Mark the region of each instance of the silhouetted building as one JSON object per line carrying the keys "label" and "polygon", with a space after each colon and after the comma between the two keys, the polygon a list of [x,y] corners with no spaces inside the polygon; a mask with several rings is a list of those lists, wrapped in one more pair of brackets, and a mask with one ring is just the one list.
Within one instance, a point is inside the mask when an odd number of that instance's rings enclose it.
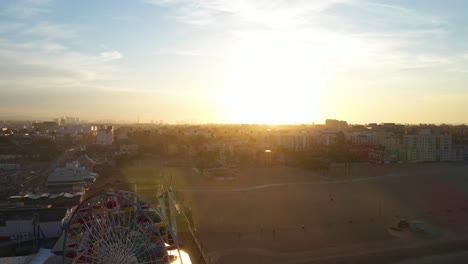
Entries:
{"label": "silhouetted building", "polygon": [[78,164],[84,167],[93,168],[97,163],[88,156],[84,150],[81,155],[77,160]]}
{"label": "silhouetted building", "polygon": [[325,127],[329,129],[344,129],[348,127],[348,125],[346,121],[331,119],[326,119],[325,122]]}
{"label": "silhouetted building", "polygon": [[62,220],[66,213],[67,208],[37,208],[26,206],[22,206],[18,207],[0,208],[0,239],[5,241],[20,242],[36,239],[56,238],[61,235],[61,230]]}
{"label": "silhouetted building", "polygon": [[58,123],[56,122],[42,122],[40,123],[34,123],[33,125],[34,129],[39,130],[37,131],[41,131],[56,130],[58,127]]}

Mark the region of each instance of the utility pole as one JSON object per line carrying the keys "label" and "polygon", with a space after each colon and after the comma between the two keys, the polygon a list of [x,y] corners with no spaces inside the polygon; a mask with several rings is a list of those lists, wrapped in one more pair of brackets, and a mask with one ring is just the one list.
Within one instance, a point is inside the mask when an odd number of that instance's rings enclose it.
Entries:
{"label": "utility pole", "polygon": [[33,228],[33,244],[34,252],[38,252],[37,251],[39,248],[39,214],[37,213],[33,213],[33,218],[32,222]]}
{"label": "utility pole", "polygon": [[382,203],[381,205],[382,202],[380,198],[379,200],[379,208],[378,206],[379,217],[383,216],[382,215]]}

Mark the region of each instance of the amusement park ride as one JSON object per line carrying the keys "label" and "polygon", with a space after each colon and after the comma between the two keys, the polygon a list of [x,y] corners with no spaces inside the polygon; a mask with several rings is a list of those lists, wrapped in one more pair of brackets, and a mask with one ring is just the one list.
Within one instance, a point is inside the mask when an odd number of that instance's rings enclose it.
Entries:
{"label": "amusement park ride", "polygon": [[[172,198],[168,194],[173,192],[158,192],[157,195],[160,206],[155,206],[135,193],[127,191],[109,191],[109,192],[92,196],[85,200],[71,212],[70,212],[64,222],[63,263],[180,263],[187,264],[191,263],[187,254],[180,249],[175,224],[175,209],[171,198],[167,204],[163,197]],[[166,217],[168,211],[170,217]]]}

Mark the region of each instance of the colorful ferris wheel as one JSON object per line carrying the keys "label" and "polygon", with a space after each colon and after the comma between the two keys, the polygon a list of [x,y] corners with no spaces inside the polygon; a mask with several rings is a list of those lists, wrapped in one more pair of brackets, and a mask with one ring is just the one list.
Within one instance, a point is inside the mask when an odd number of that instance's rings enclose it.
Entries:
{"label": "colorful ferris wheel", "polygon": [[63,245],[64,252],[63,257],[64,263],[170,263],[177,260],[181,261],[177,237],[161,215],[160,210],[136,194],[128,191],[114,191],[106,193],[94,195],[84,201],[74,209],[64,224],[65,235]]}

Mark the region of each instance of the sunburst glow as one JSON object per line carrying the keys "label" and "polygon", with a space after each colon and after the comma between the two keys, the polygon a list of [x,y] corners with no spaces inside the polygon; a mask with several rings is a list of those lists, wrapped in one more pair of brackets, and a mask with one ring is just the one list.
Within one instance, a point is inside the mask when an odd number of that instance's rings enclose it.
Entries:
{"label": "sunburst glow", "polygon": [[276,44],[268,43],[265,39],[256,43],[240,53],[243,54],[235,59],[235,64],[225,78],[221,96],[224,110],[225,118],[228,122],[243,123],[267,123],[271,124],[288,123],[307,123],[316,118],[321,106],[320,102],[323,79],[317,66],[304,59],[305,52],[287,41],[277,41]]}

